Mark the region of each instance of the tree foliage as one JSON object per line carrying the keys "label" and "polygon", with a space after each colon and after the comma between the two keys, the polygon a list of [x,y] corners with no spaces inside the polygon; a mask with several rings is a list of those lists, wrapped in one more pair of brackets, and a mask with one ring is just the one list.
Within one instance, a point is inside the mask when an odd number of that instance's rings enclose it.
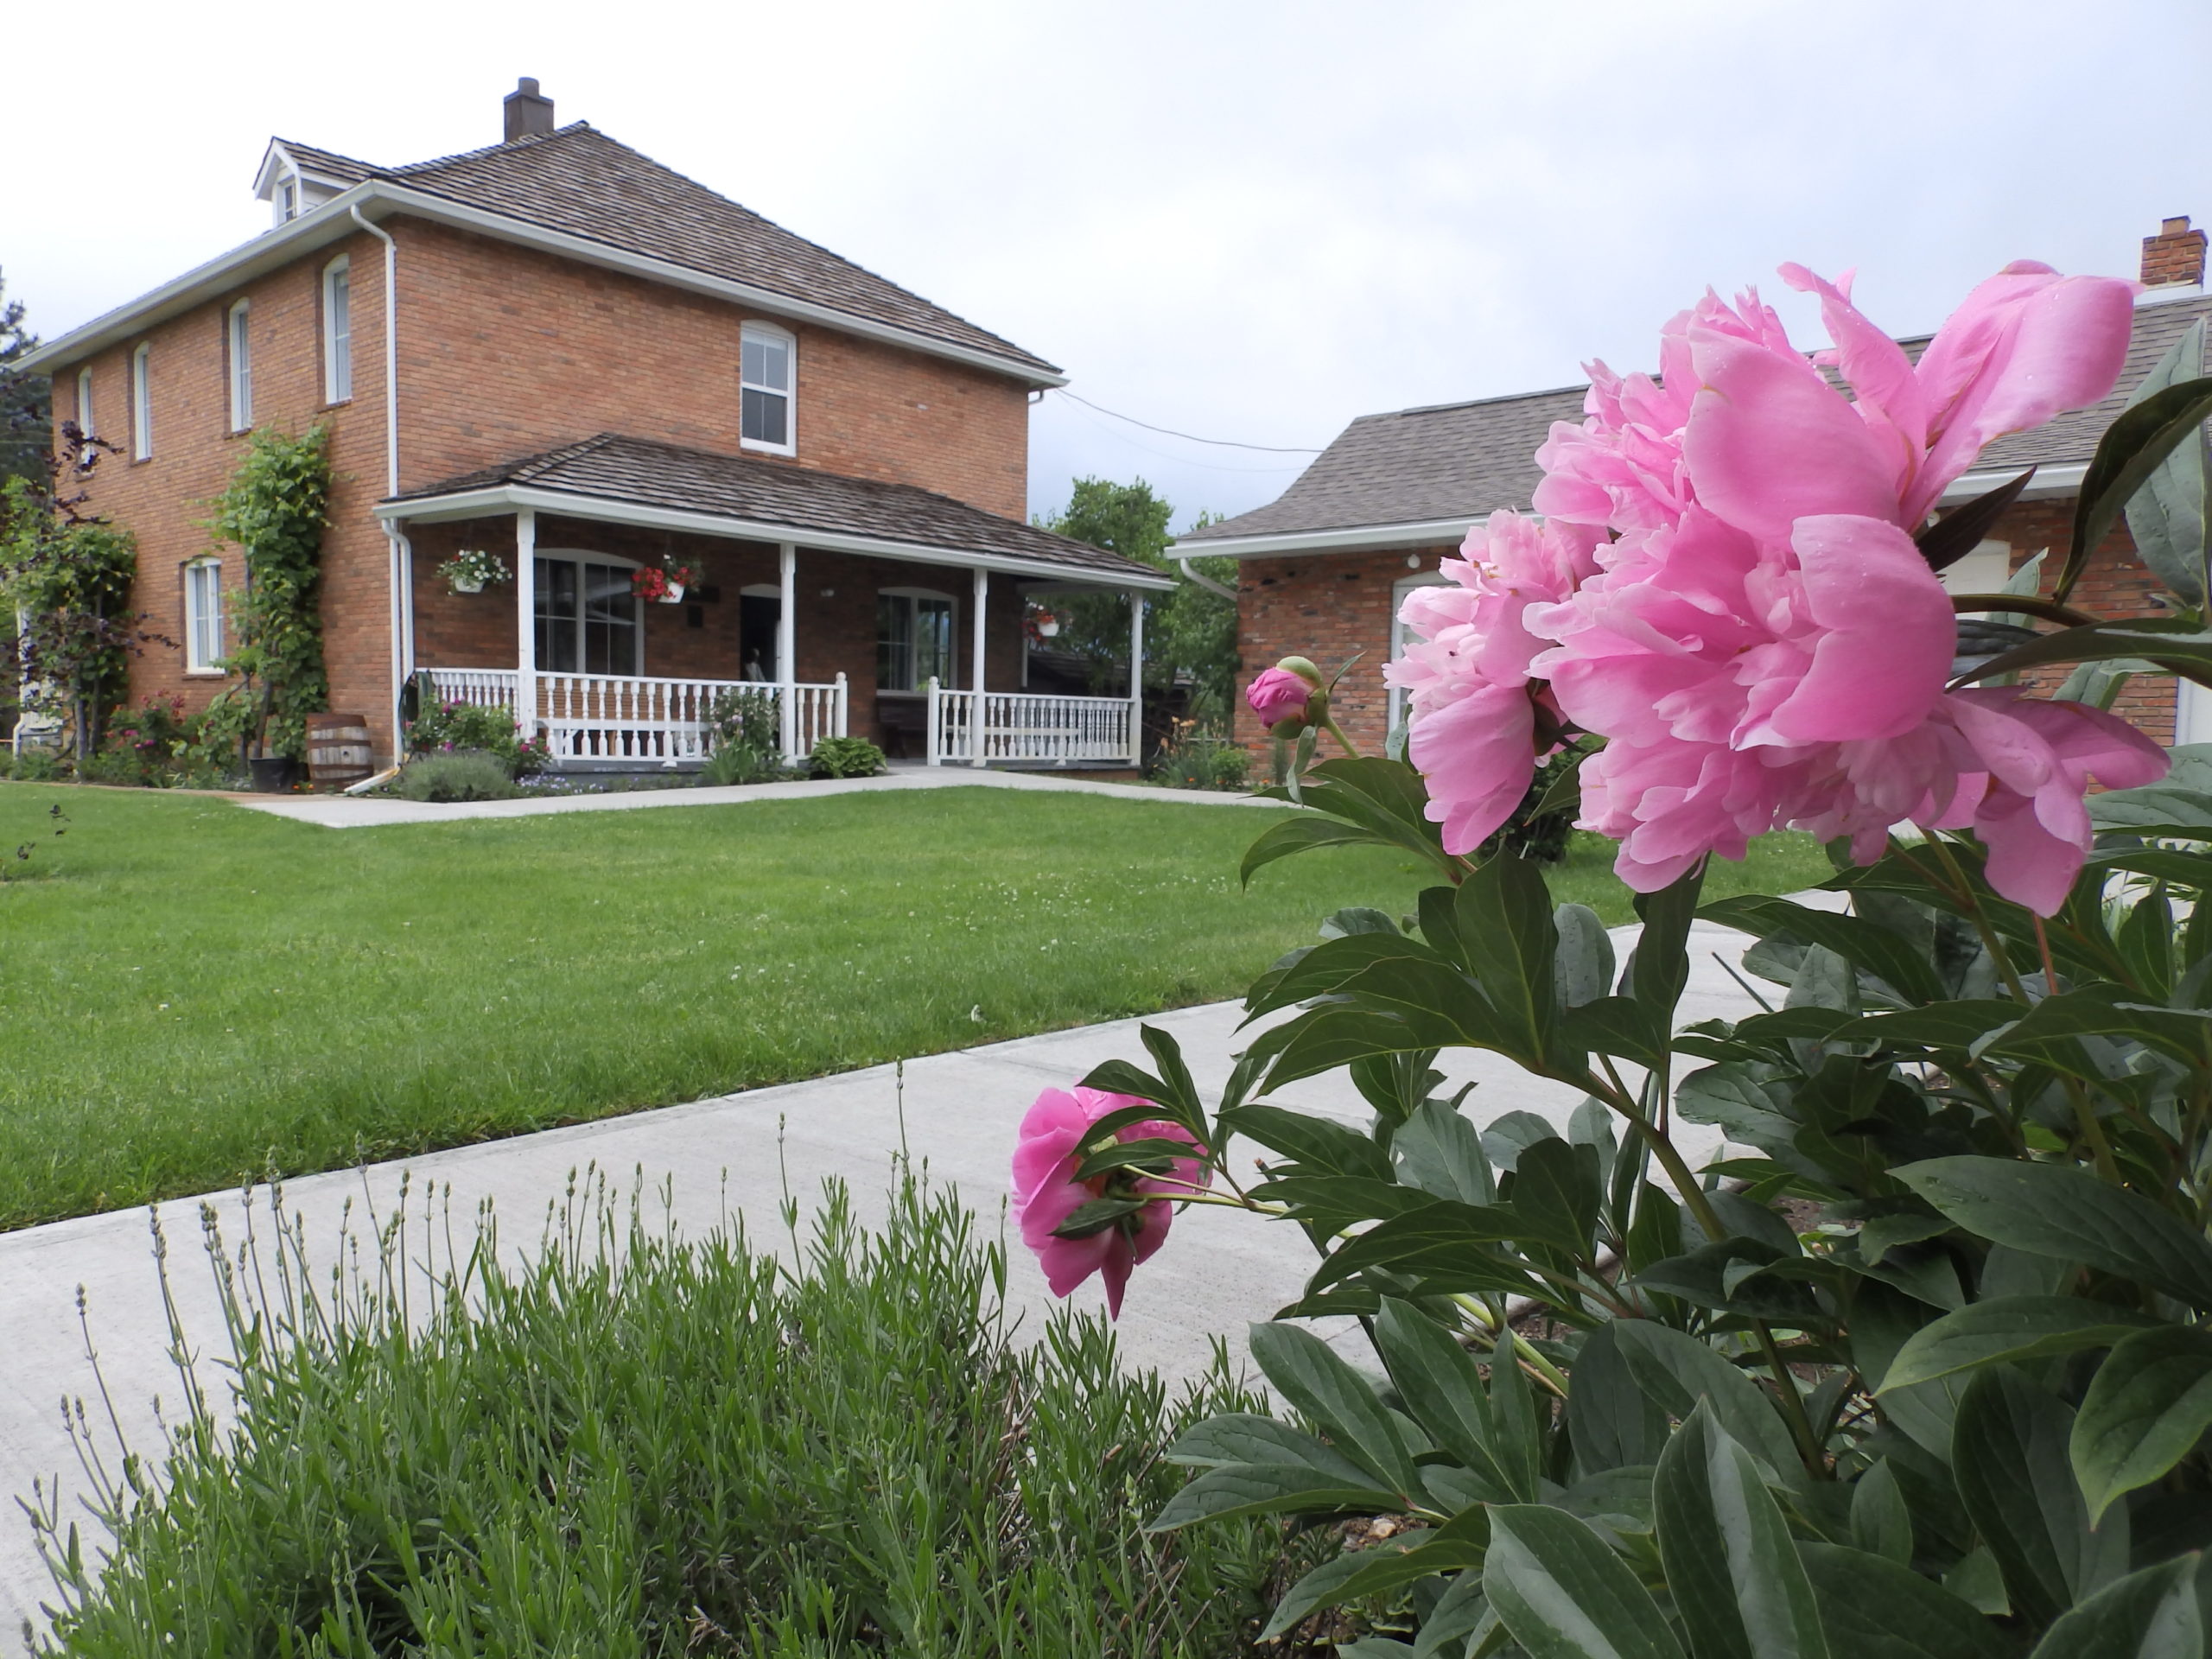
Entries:
{"label": "tree foliage", "polygon": [[331,476],[327,429],[317,426],[296,437],[265,429],[257,433],[228,487],[216,500],[212,528],[219,539],[237,544],[245,555],[247,582],[233,612],[239,643],[223,664],[243,683],[229,695],[258,699],[253,726],[264,753],[299,758],[304,755],[306,717],[327,709],[329,696],[319,603],[322,536],[327,523]]}
{"label": "tree foliage", "polygon": [[158,638],[143,631],[129,603],[136,565],[136,544],[129,533],[84,512],[86,483],[108,448],[68,423],[61,452],[47,455],[37,474],[0,479],[0,601],[17,621],[7,645],[23,713],[58,721],[79,760],[98,750],[107,716],[127,693],[128,659]]}
{"label": "tree foliage", "polygon": [[[1172,594],[1146,596],[1146,684],[1150,692],[1165,693],[1180,675],[1188,675],[1191,685],[1190,713],[1203,724],[1226,728],[1237,663],[1236,602],[1186,579]],[[1140,478],[1128,485],[1093,477],[1076,480],[1068,508],[1055,516],[1038,518],[1039,526],[1174,575],[1181,575],[1166,553],[1173,508]],[[1056,597],[1052,605],[1061,626],[1055,645],[1083,658],[1093,690],[1127,683],[1129,601],[1119,594],[1090,594]],[[1213,557],[1197,562],[1198,569],[1225,586],[1235,583],[1235,562]],[[1197,524],[1215,522],[1215,515],[1200,513]]]}
{"label": "tree foliage", "polygon": [[46,465],[53,446],[50,378],[21,369],[19,361],[38,346],[38,338],[26,327],[22,302],[6,301],[4,277],[0,277],[0,478],[18,478],[35,484],[46,476]]}

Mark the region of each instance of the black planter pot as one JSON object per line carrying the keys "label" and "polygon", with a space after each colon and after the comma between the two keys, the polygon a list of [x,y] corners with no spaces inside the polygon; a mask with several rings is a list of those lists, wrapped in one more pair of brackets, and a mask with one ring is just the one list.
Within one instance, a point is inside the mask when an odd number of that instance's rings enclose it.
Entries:
{"label": "black planter pot", "polygon": [[248,764],[255,792],[283,792],[290,787],[296,774],[296,762],[289,756],[251,758]]}

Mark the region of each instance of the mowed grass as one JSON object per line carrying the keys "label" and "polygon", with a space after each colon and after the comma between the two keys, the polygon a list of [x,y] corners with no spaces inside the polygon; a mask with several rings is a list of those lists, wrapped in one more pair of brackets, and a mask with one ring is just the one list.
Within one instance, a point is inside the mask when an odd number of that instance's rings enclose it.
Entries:
{"label": "mowed grass", "polygon": [[[1260,810],[976,788],[327,831],[199,795],[0,784],[0,853],[32,846],[0,888],[0,1226],[8,1227],[495,1137],[982,1042],[1236,995],[1282,950],[1313,940],[1319,918],[1347,904],[1407,911],[1422,880],[1411,857],[1354,848],[1274,864],[1239,891],[1237,858],[1266,822]],[[1775,836],[1745,867],[1719,866],[1707,891],[1789,891],[1825,875],[1825,860],[1807,837]],[[1551,884],[1617,923],[1632,915],[1601,843],[1585,842]]]}

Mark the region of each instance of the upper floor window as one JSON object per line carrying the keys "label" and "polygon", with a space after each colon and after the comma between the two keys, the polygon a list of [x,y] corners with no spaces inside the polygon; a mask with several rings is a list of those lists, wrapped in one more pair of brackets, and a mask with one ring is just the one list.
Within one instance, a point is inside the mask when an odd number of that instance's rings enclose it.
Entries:
{"label": "upper floor window", "polygon": [[219,672],[225,652],[224,619],[221,602],[220,561],[203,558],[184,567],[184,601],[188,672]]}
{"label": "upper floor window", "polygon": [[786,331],[749,321],[742,327],[741,355],[741,445],[788,454],[795,452],[793,408],[794,395],[795,340]]}
{"label": "upper floor window", "polygon": [[92,401],[92,374],[90,366],[79,370],[77,378],[75,420],[81,435],[88,439],[96,435]]}
{"label": "upper floor window", "polygon": [[231,308],[228,318],[228,351],[230,426],[232,432],[243,432],[253,425],[249,303],[242,299]]}
{"label": "upper floor window", "polygon": [[326,267],[323,278],[323,342],[326,403],[335,404],[349,400],[353,395],[350,325],[350,264],[343,256]]}
{"label": "upper floor window", "polygon": [[281,226],[299,213],[299,186],[296,177],[287,175],[276,183],[274,197],[275,222]]}
{"label": "upper floor window", "polygon": [[132,454],[136,461],[149,460],[153,453],[152,416],[150,391],[149,344],[142,343],[136,348],[131,361]]}

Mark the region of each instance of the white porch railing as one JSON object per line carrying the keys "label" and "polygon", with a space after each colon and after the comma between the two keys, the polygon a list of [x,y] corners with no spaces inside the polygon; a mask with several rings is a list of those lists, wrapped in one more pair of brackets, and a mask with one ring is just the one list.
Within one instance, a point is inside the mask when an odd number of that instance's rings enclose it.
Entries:
{"label": "white porch railing", "polygon": [[[726,691],[763,694],[780,705],[787,690],[790,707],[782,709],[785,753],[792,760],[804,757],[820,738],[847,734],[849,714],[848,686],[842,673],[833,683],[794,684],[542,672],[536,677],[537,709],[534,729],[543,735],[555,764],[573,760],[629,760],[664,765],[704,760],[710,748],[709,716],[716,696]],[[442,700],[515,710],[516,671],[433,668],[423,670]]]}
{"label": "white porch railing", "polygon": [[1129,698],[1052,696],[947,690],[932,682],[928,691],[928,761],[930,765],[1014,763],[1138,765],[1135,702]]}

